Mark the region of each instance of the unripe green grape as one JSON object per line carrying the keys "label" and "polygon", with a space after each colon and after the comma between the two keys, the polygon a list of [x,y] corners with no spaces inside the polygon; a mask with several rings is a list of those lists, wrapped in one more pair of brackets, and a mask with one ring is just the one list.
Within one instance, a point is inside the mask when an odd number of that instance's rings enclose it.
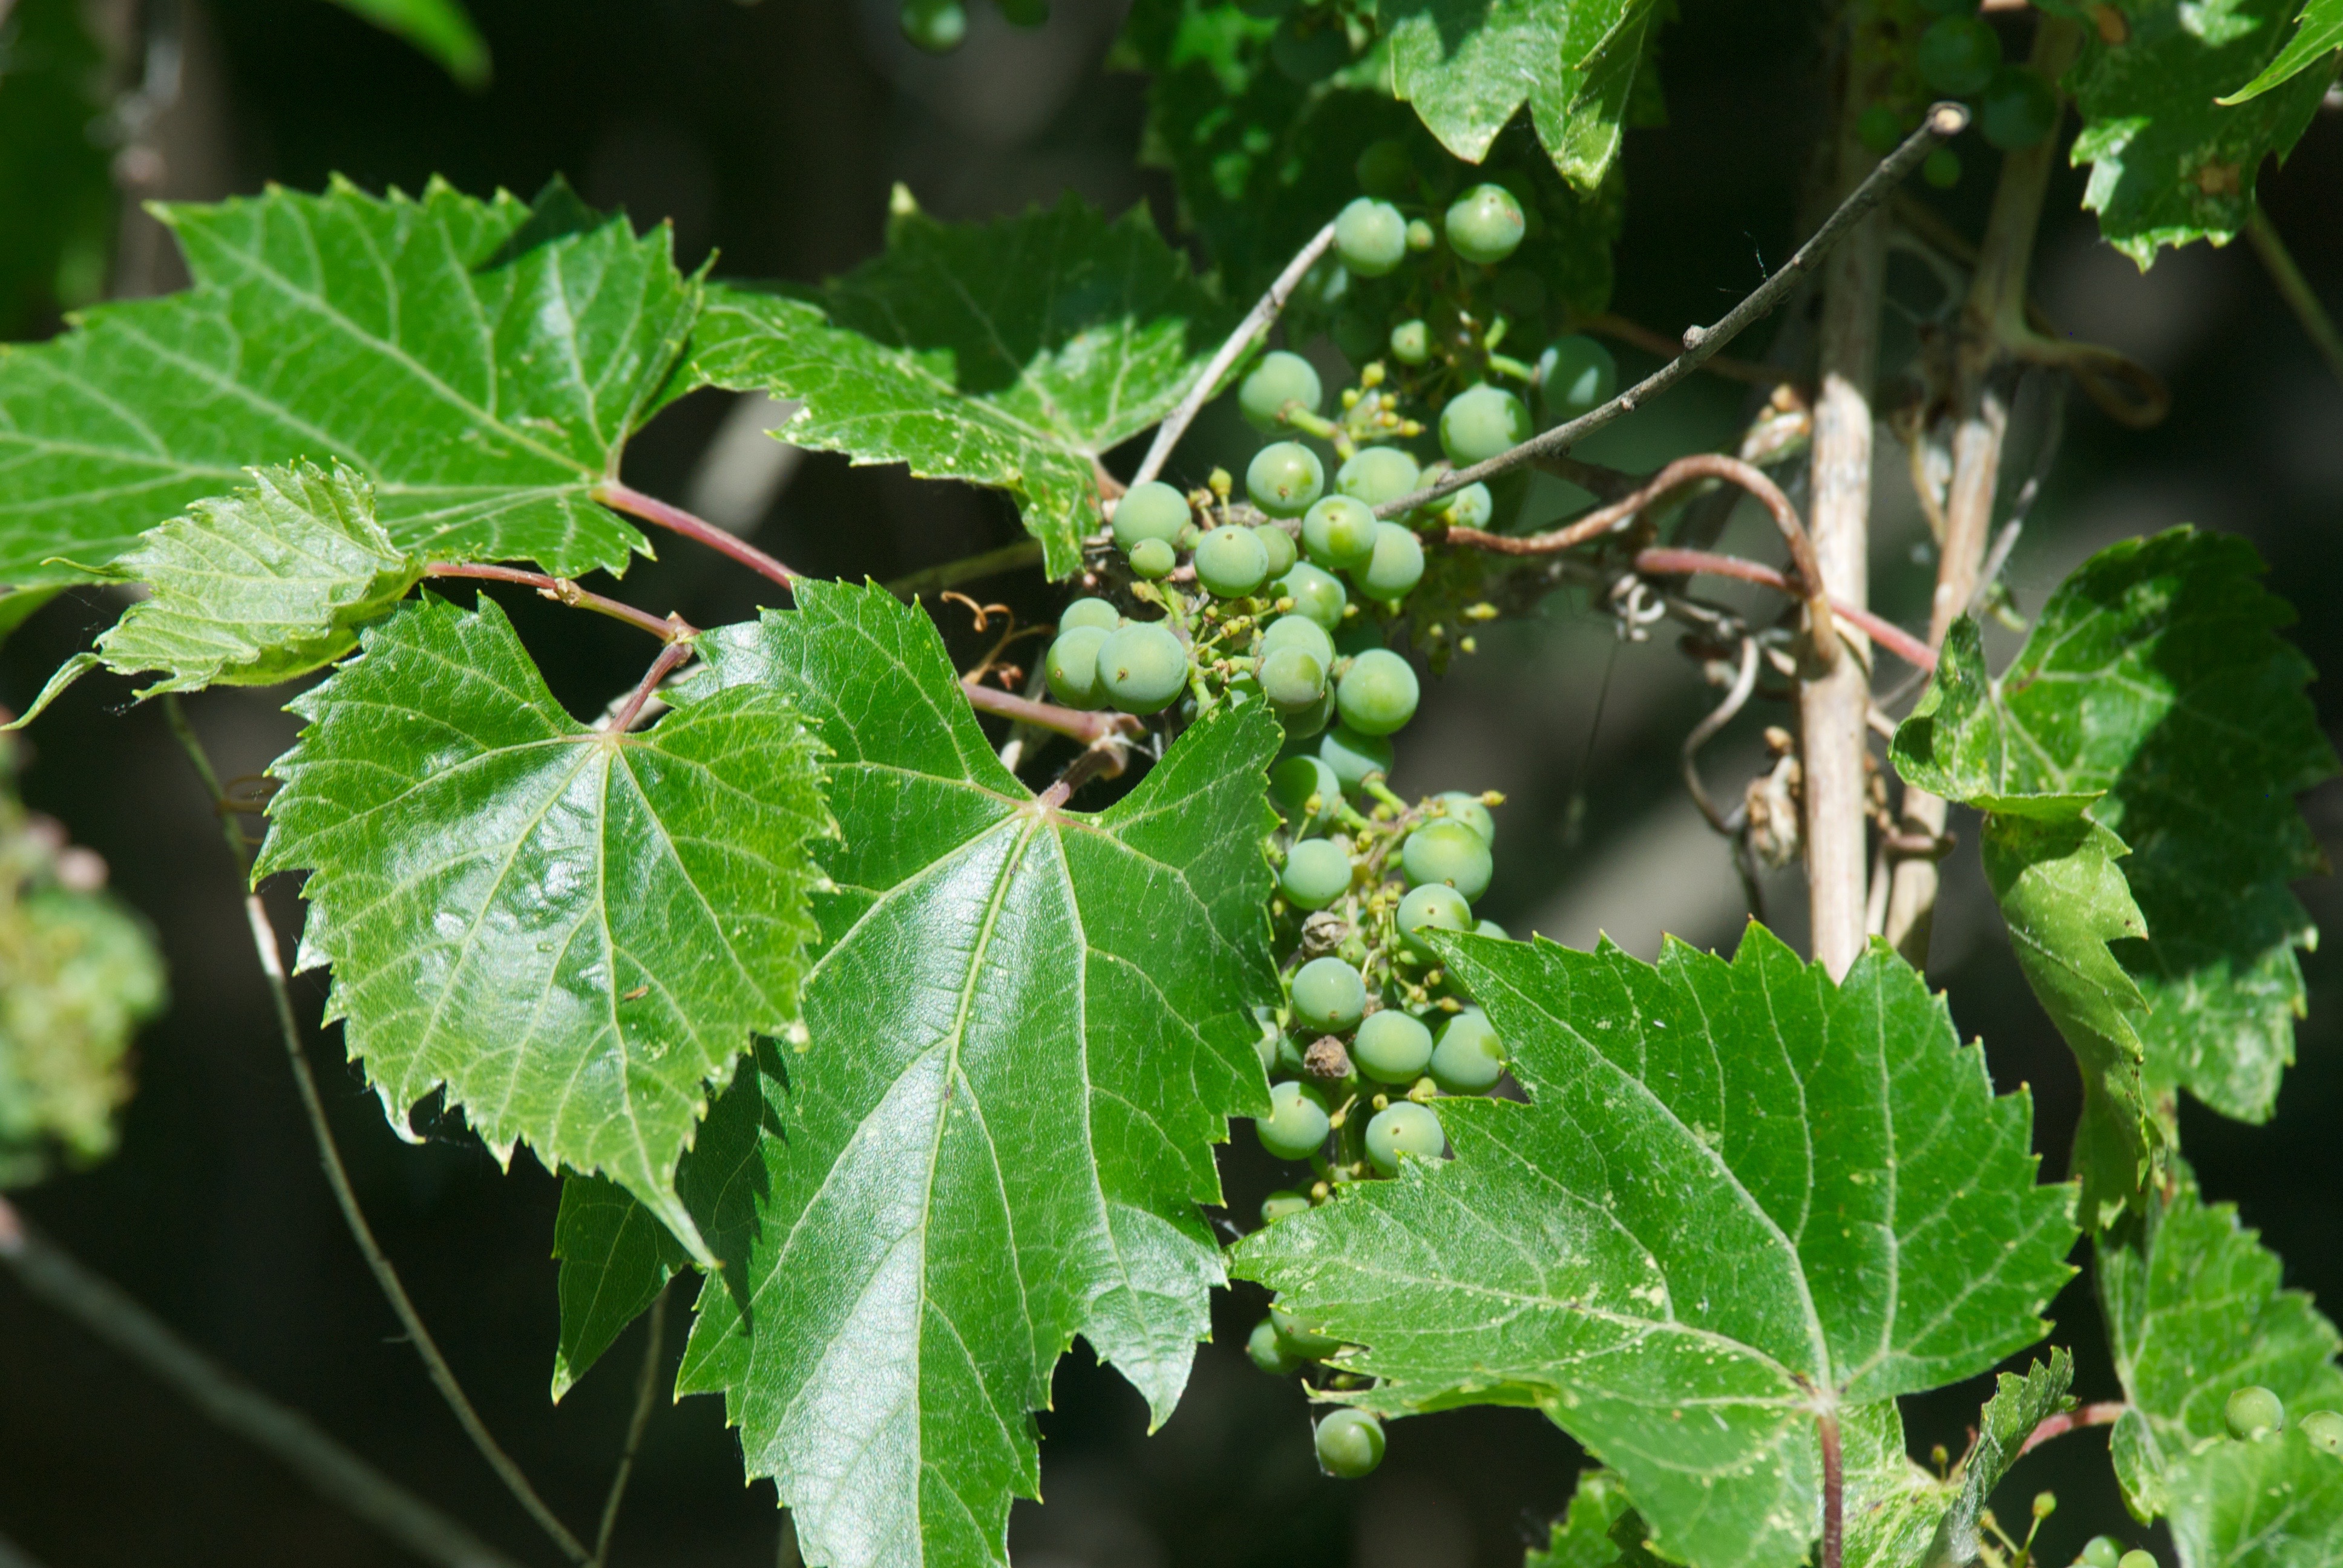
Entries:
{"label": "unripe green grape", "polygon": [[[1281,761],[1270,771],[1272,799],[1297,832],[1316,831],[1332,823],[1343,801],[1342,782],[1332,769],[1316,756],[1294,756]],[[1313,797],[1319,801],[1314,814],[1308,804]]]}
{"label": "unripe green grape", "polygon": [[1282,730],[1290,741],[1317,735],[1332,720],[1336,711],[1334,694],[1331,682],[1317,702],[1302,709],[1288,710],[1274,710]]}
{"label": "unripe green grape", "polygon": [[1302,520],[1302,542],[1308,558],[1314,564],[1332,571],[1363,565],[1373,556],[1376,519],[1368,505],[1350,496],[1338,494],[1322,498],[1308,509]]}
{"label": "unripe green grape", "polygon": [[1251,460],[1245,479],[1249,497],[1262,511],[1275,518],[1300,517],[1320,498],[1325,485],[1322,465],[1313,451],[1295,441],[1280,441],[1265,447]]}
{"label": "unripe green grape", "polygon": [[1372,1473],[1382,1462],[1386,1441],[1379,1421],[1366,1412],[1346,1408],[1334,1411],[1317,1424],[1314,1441],[1317,1459],[1324,1473],[1339,1479],[1359,1479]]}
{"label": "unripe green grape", "polygon": [[1277,350],[1265,354],[1242,380],[1238,393],[1240,407],[1246,420],[1265,433],[1281,427],[1281,415],[1289,404],[1297,404],[1306,412],[1316,414],[1322,401],[1322,388],[1317,371],[1304,357],[1288,351]]}
{"label": "unripe green grape", "polygon": [[1362,365],[1375,357],[1383,346],[1383,330],[1375,318],[1364,311],[1353,308],[1340,311],[1330,325],[1329,335],[1340,354],[1352,365]]}
{"label": "unripe green grape", "polygon": [[1459,467],[1467,467],[1504,452],[1530,437],[1534,428],[1526,407],[1515,395],[1503,388],[1484,384],[1469,388],[1449,400],[1439,419],[1439,436],[1444,453]]}
{"label": "unripe green grape", "polygon": [[1542,354],[1536,365],[1538,397],[1544,419],[1548,427],[1579,417],[1609,401],[1618,388],[1616,359],[1604,344],[1582,334],[1559,337]]}
{"label": "unripe green grape", "polygon": [[1418,253],[1429,252],[1437,244],[1437,235],[1429,222],[1421,218],[1411,220],[1407,231],[1407,243],[1410,250]]}
{"label": "unripe green grape", "polygon": [[1278,593],[1293,600],[1292,614],[1305,618],[1329,631],[1340,625],[1348,597],[1339,579],[1321,568],[1303,561],[1290,568],[1277,582]]}
{"label": "unripe green grape", "polygon": [[1986,88],[2002,60],[1999,38],[1991,26],[1976,15],[1946,17],[1931,25],[1919,37],[1914,58],[1920,75],[1934,91],[1954,96],[1968,96]]}
{"label": "unripe green grape", "polygon": [[1475,900],[1485,891],[1493,871],[1490,844],[1467,824],[1441,818],[1424,823],[1411,832],[1402,848],[1402,867],[1412,887],[1439,884],[1452,885],[1468,902]]}
{"label": "unripe green grape", "polygon": [[1491,810],[1479,795],[1460,791],[1446,791],[1435,798],[1449,819],[1461,822],[1470,828],[1493,848],[1496,829]]}
{"label": "unripe green grape", "polygon": [[1345,726],[1361,734],[1387,735],[1405,726],[1415,714],[1421,693],[1414,670],[1403,657],[1380,648],[1356,656],[1337,685],[1337,709]]}
{"label": "unripe green grape", "polygon": [[1364,568],[1353,573],[1363,593],[1370,598],[1389,603],[1402,599],[1419,584],[1426,568],[1421,541],[1413,530],[1395,522],[1383,521],[1376,523],[1371,558]]}
{"label": "unripe green grape", "polygon": [[1389,1105],[1371,1119],[1363,1140],[1370,1162],[1384,1176],[1395,1175],[1403,1154],[1436,1160],[1445,1147],[1445,1139],[1437,1116],[1430,1108],[1415,1101],[1402,1100]]}
{"label": "unripe green grape", "polygon": [[1395,916],[1403,945],[1407,950],[1427,962],[1438,962],[1441,957],[1421,936],[1426,930],[1463,931],[1474,929],[1469,902],[1454,889],[1443,883],[1431,883],[1413,889],[1402,900]]}
{"label": "unripe green grape", "polygon": [[1874,104],[1858,116],[1856,133],[1858,141],[1866,150],[1875,156],[1884,156],[1900,144],[1906,134],[1904,116],[1894,108],[1885,104]]}
{"label": "unripe green grape", "polygon": [[1431,1030],[1419,1020],[1398,1009],[1384,1009],[1367,1017],[1361,1024],[1349,1052],[1363,1075],[1386,1084],[1409,1084],[1423,1074],[1434,1048]]}
{"label": "unripe green grape", "polygon": [[2122,1544],[2113,1537],[2102,1534],[2094,1537],[2085,1543],[2075,1561],[2079,1568],[2118,1568],[2123,1551]]}
{"label": "unripe green grape", "polygon": [[1318,622],[1301,613],[1278,616],[1262,632],[1260,648],[1263,656],[1283,648],[1294,648],[1309,653],[1323,667],[1331,668],[1336,658],[1335,641]]}
{"label": "unripe green grape", "polygon": [[1141,715],[1154,713],[1170,705],[1186,687],[1190,667],[1187,648],[1173,633],[1159,622],[1132,622],[1108,635],[1096,655],[1100,683],[1108,698],[1123,711]]}
{"label": "unripe green grape", "polygon": [[1518,247],[1527,229],[1523,207],[1512,193],[1500,185],[1483,183],[1465,191],[1447,210],[1443,225],[1450,246],[1465,260],[1489,266],[1503,260]]}
{"label": "unripe green grape", "polygon": [[2273,1391],[2258,1385],[2247,1385],[2233,1391],[2225,1403],[2224,1415],[2228,1431],[2234,1438],[2244,1440],[2258,1438],[2282,1430],[2285,1423],[2284,1405]]}
{"label": "unripe green grape", "polygon": [[1128,555],[1141,540],[1151,538],[1172,542],[1192,519],[1186,497],[1170,484],[1151,480],[1131,487],[1117,502],[1111,525],[1115,544]]}
{"label": "unripe green grape", "polygon": [[1414,182],[1415,173],[1411,156],[1403,140],[1388,137],[1376,140],[1362,151],[1354,164],[1353,174],[1361,188],[1373,197],[1394,198],[1408,195]]}
{"label": "unripe green grape", "polygon": [[1437,1087],[1448,1093],[1479,1094],[1493,1087],[1504,1072],[1505,1058],[1502,1041],[1480,1008],[1468,1008],[1450,1018],[1440,1032],[1428,1070]]}
{"label": "unripe green grape", "polygon": [[1334,1354],[1342,1349],[1345,1342],[1311,1330],[1282,1304],[1273,1304],[1271,1309],[1271,1320],[1282,1340],[1291,1352],[1304,1360],[1316,1361]]}
{"label": "unripe green grape", "polygon": [[1193,559],[1198,582],[1210,592],[1223,598],[1239,598],[1257,591],[1268,578],[1270,563],[1266,548],[1250,528],[1230,526],[1213,528],[1204,533],[1195,546]]}
{"label": "unripe green grape", "polygon": [[1371,508],[1409,494],[1420,487],[1421,470],[1414,458],[1403,450],[1392,447],[1372,446],[1361,449],[1341,466],[1335,476],[1335,489],[1340,495],[1356,499]]}
{"label": "unripe green grape", "polygon": [[1256,676],[1262,689],[1273,707],[1287,713],[1309,709],[1319,703],[1327,690],[1326,664],[1307,649],[1290,646],[1273,649],[1262,657]]}
{"label": "unripe green grape", "polygon": [[1923,179],[1933,187],[1949,189],[1958,184],[1962,175],[1962,166],[1958,155],[1950,147],[1939,146],[1924,160],[1921,170]]}
{"label": "unripe green grape", "polygon": [[1475,483],[1448,496],[1433,505],[1434,514],[1450,526],[1457,528],[1484,528],[1493,517],[1493,496],[1485,484]]}
{"label": "unripe green grape", "polygon": [[1345,206],[1335,220],[1334,249],[1342,265],[1359,277],[1379,277],[1393,272],[1406,256],[1406,220],[1397,208],[1386,202],[1362,196]]}
{"label": "unripe green grape", "polygon": [[1420,319],[1413,319],[1394,325],[1389,333],[1388,345],[1393,357],[1403,364],[1413,366],[1423,364],[1430,357],[1430,336],[1427,325]]}
{"label": "unripe green grape", "polygon": [[1505,928],[1492,920],[1482,919],[1473,926],[1473,934],[1499,940],[1511,940],[1510,934]]}
{"label": "unripe green grape", "polygon": [[1122,617],[1117,608],[1108,600],[1092,596],[1074,599],[1061,613],[1059,627],[1061,633],[1081,628],[1094,628],[1102,631],[1111,631],[1121,624]]}
{"label": "unripe green grape", "polygon": [[1141,539],[1128,553],[1129,563],[1134,575],[1143,580],[1158,580],[1170,575],[1178,564],[1177,551],[1170,542],[1158,538]]}
{"label": "unripe green grape", "polygon": [[1393,763],[1394,749],[1392,742],[1384,736],[1363,734],[1346,726],[1337,726],[1321,740],[1316,755],[1332,769],[1344,793],[1355,793],[1370,776],[1387,776]]}
{"label": "unripe green grape", "polygon": [[[1308,1198],[1301,1192],[1290,1190],[1280,1190],[1272,1192],[1262,1201],[1260,1211],[1263,1224],[1272,1224],[1281,1220],[1306,1211],[1312,1206]],[[1272,1332],[1275,1326],[1270,1323]]]}
{"label": "unripe green grape", "polygon": [[2022,150],[2039,145],[2056,127],[2060,107],[2056,92],[2041,73],[2027,66],[2006,66],[1996,71],[1980,107],[1979,123],[1985,141],[2005,153]]}
{"label": "unripe green grape", "polygon": [[1302,1161],[1318,1151],[1332,1128],[1322,1098],[1315,1089],[1294,1081],[1273,1085],[1271,1091],[1272,1116],[1255,1120],[1256,1135],[1265,1151],[1280,1160]]}
{"label": "unripe green grape", "polygon": [[1342,896],[1353,880],[1353,866],[1349,854],[1328,839],[1304,839],[1292,846],[1280,876],[1280,888],[1287,901],[1306,911],[1322,909]]}
{"label": "unripe green grape", "polygon": [[1298,549],[1293,536],[1276,524],[1261,524],[1252,530],[1262,545],[1267,564],[1267,575],[1271,579],[1281,578],[1292,568],[1298,558]]}
{"label": "unripe green grape", "polygon": [[1289,1352],[1277,1335],[1273,1322],[1266,1317],[1257,1324],[1249,1336],[1246,1348],[1248,1357],[1259,1370],[1272,1376],[1284,1377],[1295,1374],[1303,1363]]}
{"label": "unripe green grape", "polygon": [[899,14],[899,24],[905,40],[924,52],[940,55],[955,50],[964,39],[968,24],[966,13],[960,0],[906,0]]}
{"label": "unripe green grape", "polygon": [[1098,678],[1097,657],[1110,632],[1094,625],[1082,625],[1063,631],[1053,640],[1044,658],[1044,675],[1051,694],[1065,707],[1084,710],[1095,709],[1104,704],[1107,696]]}
{"label": "unripe green grape", "polygon": [[2343,1456],[2343,1412],[2328,1410],[2310,1412],[2301,1417],[2297,1428],[2315,1447],[2330,1455]]}
{"label": "unripe green grape", "polygon": [[2144,1550],[2135,1549],[2124,1553],[2118,1562],[2118,1568],[2160,1568],[2153,1554]]}
{"label": "unripe green grape", "polygon": [[1363,982],[1358,970],[1339,957],[1327,956],[1312,960],[1295,972],[1290,986],[1295,1015],[1306,1025],[1322,1033],[1343,1034],[1357,1025],[1363,1016],[1366,999]]}

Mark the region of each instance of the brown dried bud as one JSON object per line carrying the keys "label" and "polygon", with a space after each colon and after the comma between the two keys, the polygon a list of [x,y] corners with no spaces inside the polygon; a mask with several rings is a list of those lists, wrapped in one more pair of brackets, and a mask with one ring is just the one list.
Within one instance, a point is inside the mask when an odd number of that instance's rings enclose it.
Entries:
{"label": "brown dried bud", "polygon": [[1339,915],[1328,910],[1311,914],[1304,921],[1301,932],[1301,950],[1305,960],[1325,956],[1335,951],[1351,934],[1350,925]]}
{"label": "brown dried bud", "polygon": [[1306,1075],[1327,1081],[1337,1081],[1353,1076],[1353,1064],[1342,1041],[1332,1036],[1322,1036],[1308,1047],[1303,1055],[1303,1068]]}

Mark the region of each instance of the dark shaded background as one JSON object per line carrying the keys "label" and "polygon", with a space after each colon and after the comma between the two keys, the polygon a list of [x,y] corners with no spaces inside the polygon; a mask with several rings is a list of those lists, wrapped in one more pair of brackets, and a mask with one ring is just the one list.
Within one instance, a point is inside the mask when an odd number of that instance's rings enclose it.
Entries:
{"label": "dark shaded background", "polygon": [[[886,0],[475,0],[498,60],[493,89],[467,96],[405,48],[314,0],[211,0],[184,105],[163,140],[166,193],[199,197],[346,174],[363,184],[532,189],[559,170],[597,201],[672,220],[687,264],[719,249],[725,271],[812,279],[874,251],[891,181],[946,217],[998,215],[1071,187],[1115,209],[1145,198],[1171,221],[1163,182],[1133,167],[1142,84],[1096,69],[1117,21],[1115,0],[1063,0],[1042,33],[1012,34],[983,5],[962,54],[931,62],[900,45]],[[157,925],[174,973],[174,1010],[145,1035],[120,1156],[24,1196],[26,1212],[197,1342],[528,1563],[554,1561],[441,1408],[339,1225],[294,1100],[208,810],[156,712],[93,678],[37,727],[26,793],[111,860],[117,887]],[[1021,1505],[1012,1528],[1019,1568],[1182,1564],[1441,1568],[1509,1563],[1569,1493],[1576,1451],[1533,1413],[1471,1411],[1397,1424],[1383,1469],[1355,1485],[1315,1474],[1299,1391],[1254,1373],[1240,1353],[1259,1295],[1224,1297],[1185,1404],[1153,1437],[1138,1398],[1079,1349],[1061,1367],[1042,1456],[1047,1508]],[[2342,667],[2343,400],[2245,246],[2171,255],[2145,278],[2097,241],[2066,175],[2046,221],[2038,287],[2061,326],[2135,353],[2173,381],[2173,417],[2155,432],[2123,431],[2077,401],[2061,461],[2012,568],[2022,608],[2110,539],[2188,519],[2252,537],[2306,618],[2295,635],[2322,669]],[[1537,618],[1489,631],[1402,742],[1404,789],[1503,788],[1495,918],[1578,943],[1601,926],[1648,956],[1661,930],[1729,944],[1743,913],[1727,861],[1674,783],[1674,742],[1710,698],[1664,641],[1617,648],[1606,624],[1560,600]],[[402,1554],[8,1284],[0,1286],[0,1533],[56,1565],[394,1563]],[[624,1422],[639,1328],[557,1411],[545,1398],[554,1344],[553,1181],[523,1154],[508,1175],[452,1126],[417,1150],[396,1142],[333,1039],[314,1043],[336,1123],[373,1221],[486,1416],[555,1505],[581,1531],[596,1512]],[[1813,7],[1686,0],[1663,59],[1672,124],[1630,136],[1618,309],[1664,332],[1713,318],[1782,256],[1821,96]],[[2335,960],[2310,955],[2311,1010],[2274,1127],[2245,1130],[2191,1110],[2185,1135],[2210,1194],[2237,1201],[2303,1287],[2343,1302],[2343,1072]],[[799,467],[757,538],[801,569],[884,577],[1015,538],[1015,519],[998,499],[816,456]],[[746,1487],[717,1402],[700,1397],[658,1415],[619,1535],[618,1563],[770,1563],[779,1527],[769,1484]],[[2019,978],[1968,858],[1956,858],[1932,972],[2006,1088],[2033,1085],[2042,1150],[2059,1164],[2078,1104],[2074,1069]],[[2263,188],[2268,207],[2327,299],[2343,305],[2343,116],[2328,114]],[[522,598],[507,601],[563,699],[586,711],[634,682],[647,653],[636,634]],[[2099,1527],[2130,1537],[2094,1434],[2067,1438],[2017,1467],[2004,1508],[2055,1485],[2049,1562]],[[628,577],[627,597],[707,625],[749,613],[754,582],[683,546]],[[1607,437],[1600,456],[1640,463],[1733,434],[1736,388],[1694,386]],[[1883,443],[1876,602],[1912,623],[1933,575],[1908,490]],[[190,704],[226,774],[256,773],[292,737],[277,694],[210,694]],[[0,699],[16,708],[111,609],[86,598],[55,604],[0,652]],[[635,445],[628,477],[653,493],[682,495],[727,407],[708,397],[677,407]],[[2117,1392],[2082,1280],[2057,1305],[2088,1398]],[[1979,1386],[1910,1403],[1914,1449],[1962,1445]],[[1737,789],[1775,713],[1752,714],[1709,753],[1712,778]],[[1991,155],[1969,146],[1967,181],[1935,204],[1974,234],[1990,189]],[[1224,1161],[1239,1213],[1270,1179],[1249,1137]],[[2343,835],[2343,790],[2305,802],[2323,841]],[[131,246],[131,286],[167,283],[169,257]],[[2303,889],[2324,924],[2343,911],[2330,882]],[[1046,618],[1049,595],[1014,581],[997,590]],[[1775,918],[1797,935],[1796,889],[1777,879]],[[2342,716],[2326,686],[2314,690],[2331,734]]]}

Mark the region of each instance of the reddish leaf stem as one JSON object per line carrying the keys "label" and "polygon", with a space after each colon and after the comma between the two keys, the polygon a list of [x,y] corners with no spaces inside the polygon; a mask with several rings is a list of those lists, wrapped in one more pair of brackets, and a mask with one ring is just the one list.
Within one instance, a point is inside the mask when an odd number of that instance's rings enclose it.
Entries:
{"label": "reddish leaf stem", "polygon": [[541,597],[569,607],[588,609],[623,621],[666,641],[695,636],[693,628],[672,615],[664,620],[635,607],[587,590],[572,580],[528,570],[488,564],[441,562],[426,566],[425,576],[431,578],[476,579],[512,583],[533,588]]}
{"label": "reddish leaf stem", "polygon": [[1053,731],[1093,746],[1112,736],[1137,736],[1142,728],[1136,719],[1126,714],[1104,711],[1086,712],[1032,699],[963,679],[961,687],[970,705],[978,710]]}
{"label": "reddish leaf stem", "polygon": [[[1632,563],[1638,573],[1656,577],[1696,575],[1720,576],[1770,588],[1787,594],[1795,592],[1797,587],[1778,569],[1739,558],[1704,551],[1656,548],[1639,552]],[[1834,614],[1856,628],[1890,652],[1917,668],[1934,672],[1937,656],[1920,639],[1871,611],[1834,599],[1830,602]]]}
{"label": "reddish leaf stem", "polygon": [[602,505],[689,538],[719,552],[787,588],[799,574],[757,548],[681,508],[635,489],[616,479],[607,479],[593,487],[592,497]]}
{"label": "reddish leaf stem", "polygon": [[628,732],[662,681],[692,653],[695,645],[686,637],[671,641],[664,648],[624,705],[612,715],[607,727],[610,733],[622,735]]}
{"label": "reddish leaf stem", "polygon": [[1841,1434],[1835,1412],[1825,1412],[1816,1415],[1823,1467],[1824,1509],[1820,1568],[1843,1568],[1844,1483]]}
{"label": "reddish leaf stem", "polygon": [[2056,1437],[2084,1428],[2113,1424],[2129,1407],[2122,1401],[2095,1402],[2046,1417],[2035,1427],[2019,1450],[2020,1457]]}

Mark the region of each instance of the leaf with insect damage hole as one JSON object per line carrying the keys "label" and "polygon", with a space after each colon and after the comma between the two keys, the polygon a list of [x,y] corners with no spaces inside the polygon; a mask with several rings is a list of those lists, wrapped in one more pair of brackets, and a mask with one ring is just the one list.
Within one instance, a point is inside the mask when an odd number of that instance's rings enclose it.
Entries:
{"label": "leaf with insect damage hole", "polygon": [[1594,953],[1465,937],[1437,938],[1459,982],[1490,1011],[1531,1103],[1460,1097],[1437,1102],[1455,1159],[1406,1161],[1396,1180],[1349,1185],[1329,1205],[1280,1221],[1238,1244],[1232,1271],[1271,1286],[1305,1325],[1353,1345],[1335,1364],[1378,1380],[1341,1398],[1394,1416],[1481,1402],[1532,1405],[1544,1411],[1623,1478],[1661,1553],[1713,1568],[1783,1568],[1804,1560],[1822,1524],[1817,1413],[1839,1412],[1850,1447],[1885,1454],[1901,1444],[1866,1435],[1865,1410],[1972,1375],[2042,1334],[2041,1309],[2067,1276],[2073,1190],[2036,1184],[2026,1096],[1994,1097],[1978,1048],[1959,1046],[1943,1002],[1901,959],[1876,946],[1837,985],[1755,924],[1731,962],[1672,942],[1655,967],[1607,946]]}
{"label": "leaf with insect damage hole", "polygon": [[650,1208],[699,1258],[710,1258],[676,1191],[674,1167],[698,1130],[710,1089],[727,1081],[753,1035],[792,1029],[815,927],[807,902],[819,879],[809,842],[830,829],[821,800],[820,751],[785,696],[772,689],[729,690],[628,735],[579,725],[555,700],[501,611],[485,598],[476,613],[426,597],[362,634],[362,653],[291,705],[309,723],[272,771],[281,781],[255,876],[307,869],[301,967],[331,967],[329,1009],[397,1127],[416,1102],[440,1088],[502,1158],[525,1140],[547,1165],[606,1175]]}

